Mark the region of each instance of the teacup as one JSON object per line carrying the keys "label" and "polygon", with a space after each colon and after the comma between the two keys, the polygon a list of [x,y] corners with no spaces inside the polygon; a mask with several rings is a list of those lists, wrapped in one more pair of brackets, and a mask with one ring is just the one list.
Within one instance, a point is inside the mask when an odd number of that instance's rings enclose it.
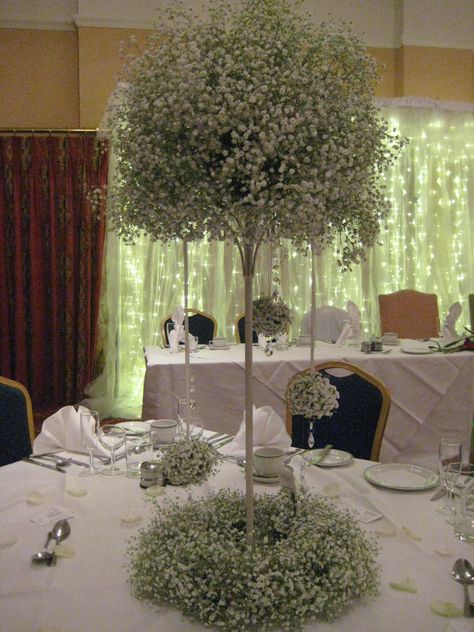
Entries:
{"label": "teacup", "polygon": [[257,448],[254,452],[254,469],[257,476],[268,477],[277,477],[284,465],[284,452],[281,448],[273,447],[263,447],[261,448]]}
{"label": "teacup", "polygon": [[209,341],[209,347],[219,348],[228,346],[227,345],[227,339],[224,337],[214,337],[213,339]]}
{"label": "teacup", "polygon": [[391,332],[388,332],[384,333],[382,338],[383,344],[390,345],[396,345],[398,342],[398,338],[397,333]]}
{"label": "teacup", "polygon": [[172,443],[176,437],[177,431],[177,421],[172,419],[158,419],[150,422],[153,445],[155,447],[163,444]]}

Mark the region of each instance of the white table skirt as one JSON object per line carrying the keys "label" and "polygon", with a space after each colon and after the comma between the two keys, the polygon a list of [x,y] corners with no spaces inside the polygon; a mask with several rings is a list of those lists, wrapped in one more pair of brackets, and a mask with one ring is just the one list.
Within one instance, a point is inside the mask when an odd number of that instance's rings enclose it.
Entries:
{"label": "white table skirt", "polygon": [[[143,632],[197,632],[205,629],[188,621],[172,608],[164,607],[157,609],[136,600],[131,594],[125,565],[127,542],[147,521],[152,510],[136,480],[123,477],[112,480],[98,476],[86,479],[76,476],[81,468],[71,465],[65,475],[20,462],[0,469],[0,542],[14,532],[18,539],[14,545],[0,548],[0,631],[5,632],[47,631],[66,632],[129,632],[134,629]],[[451,528],[436,510],[436,503],[429,500],[435,490],[400,492],[375,487],[364,480],[363,472],[370,462],[356,461],[350,465],[333,469],[310,467],[307,479],[312,492],[323,493],[330,482],[339,486],[339,505],[372,503],[385,517],[362,527],[372,532],[393,528],[394,535],[381,537],[379,559],[382,570],[380,595],[372,601],[356,603],[333,625],[317,621],[306,626],[305,631],[332,632],[395,632],[414,630],[436,632],[459,632],[471,629],[472,621],[461,618],[449,621],[430,612],[430,603],[436,600],[449,601],[462,608],[462,588],[451,579],[451,566],[458,557],[474,558],[474,546],[455,540]],[[32,566],[30,555],[43,547],[47,531],[53,525],[39,526],[30,520],[52,505],[58,505],[74,512],[68,544],[76,551],[73,559],[59,559],[56,567]],[[244,473],[237,465],[225,461],[219,473],[192,493],[197,496],[222,487],[243,489]],[[418,586],[418,594],[398,592],[389,587],[389,582],[402,581],[409,576]],[[31,491],[38,491],[46,500],[42,505],[31,505],[26,500]],[[127,526],[120,519],[129,515],[143,516],[142,525]],[[167,486],[165,496],[186,498],[188,492]],[[277,487],[255,484],[255,493],[276,491]],[[87,489],[87,495],[80,497],[69,495],[68,489]],[[420,539],[413,539],[404,528],[408,529]],[[300,457],[294,457],[295,469]]]}
{"label": "white table skirt", "polygon": [[[411,355],[402,352],[400,347],[392,347],[389,354],[365,354],[350,346],[337,346],[318,342],[315,352],[316,362],[339,359],[353,363],[379,378],[388,388],[393,398],[380,456],[382,462],[407,462],[436,467],[436,453],[439,440],[444,435],[459,437],[463,441],[465,452],[469,454],[472,421],[474,410],[474,352],[464,352],[451,354]],[[200,350],[191,356],[191,371],[194,381],[197,414],[203,418],[205,427],[235,433],[241,425],[244,407],[244,345],[236,345],[227,350]],[[177,418],[177,399],[185,397],[184,353],[173,354],[158,347],[145,347],[146,366],[142,413],[143,419]],[[299,371],[309,366],[309,348],[291,347],[286,351],[277,351],[268,359],[261,349],[254,347],[253,380],[254,402],[256,406],[270,405],[285,420],[284,394],[289,378]]]}

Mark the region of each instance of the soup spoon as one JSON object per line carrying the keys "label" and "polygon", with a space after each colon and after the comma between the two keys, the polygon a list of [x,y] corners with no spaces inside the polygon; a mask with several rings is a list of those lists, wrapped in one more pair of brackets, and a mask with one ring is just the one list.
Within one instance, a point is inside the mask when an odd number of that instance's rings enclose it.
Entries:
{"label": "soup spoon", "polygon": [[35,563],[45,563],[50,566],[56,564],[56,556],[54,552],[50,552],[47,548],[51,539],[55,540],[57,544],[68,537],[70,533],[70,526],[67,520],[63,520],[56,522],[52,529],[48,534],[43,550],[33,555],[31,560]]}
{"label": "soup spoon", "polygon": [[474,568],[468,560],[460,558],[454,564],[452,571],[453,580],[460,582],[463,586],[464,590],[464,617],[474,617],[474,604],[471,604],[468,591],[468,585],[474,583]]}

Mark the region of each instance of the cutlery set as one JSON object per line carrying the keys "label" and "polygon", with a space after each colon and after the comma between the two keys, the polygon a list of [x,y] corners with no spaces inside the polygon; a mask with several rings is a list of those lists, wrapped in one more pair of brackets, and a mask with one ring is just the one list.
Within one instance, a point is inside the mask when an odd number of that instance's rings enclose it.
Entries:
{"label": "cutlery set", "polygon": [[[71,458],[58,456],[52,453],[43,454],[33,454],[28,457],[24,457],[23,461],[49,469],[51,469],[62,473],[66,473],[64,467],[74,464],[79,466],[88,467],[88,463]],[[42,460],[48,461],[44,464]]]}
{"label": "cutlery set", "polygon": [[47,536],[47,539],[42,550],[32,556],[31,559],[34,564],[44,564],[48,566],[52,566],[56,565],[57,556],[54,550],[50,551],[48,547],[50,542],[54,539],[56,543],[56,546],[63,540],[69,536],[71,530],[68,520],[62,519],[55,523],[55,524]]}

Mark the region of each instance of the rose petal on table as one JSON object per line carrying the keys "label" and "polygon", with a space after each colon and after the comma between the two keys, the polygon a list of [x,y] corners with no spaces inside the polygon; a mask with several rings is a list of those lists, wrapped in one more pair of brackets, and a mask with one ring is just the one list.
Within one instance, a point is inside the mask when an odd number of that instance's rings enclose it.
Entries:
{"label": "rose petal on table", "polygon": [[121,522],[128,525],[133,525],[138,524],[143,520],[143,516],[139,515],[125,515],[121,517]]}
{"label": "rose petal on table", "polygon": [[412,593],[417,593],[418,591],[416,584],[410,577],[405,577],[402,581],[396,582],[389,582],[389,586],[394,590]]}
{"label": "rose petal on table", "polygon": [[415,541],[419,541],[423,538],[422,537],[408,528],[409,527],[402,526],[401,529],[404,534],[411,539]]}
{"label": "rose petal on table", "polygon": [[461,609],[451,602],[448,602],[436,600],[430,604],[430,608],[433,613],[437,615],[450,618],[455,617],[463,617],[463,612]]}
{"label": "rose petal on table", "polygon": [[46,499],[42,494],[35,490],[32,490],[27,493],[27,501],[29,504],[38,505],[43,503],[47,500]]}
{"label": "rose petal on table", "polygon": [[157,485],[152,485],[146,489],[145,494],[150,497],[155,497],[160,496],[165,494],[165,489],[163,486]]}
{"label": "rose petal on table", "polygon": [[75,550],[71,545],[64,543],[59,543],[55,548],[55,553],[57,557],[66,558],[74,558],[75,556]]}
{"label": "rose petal on table", "polygon": [[66,491],[68,494],[74,497],[82,497],[87,495],[87,489],[83,488],[68,488]]}
{"label": "rose petal on table", "polygon": [[392,537],[396,535],[397,533],[397,529],[395,525],[391,524],[386,524],[378,527],[375,531],[376,534],[383,537]]}
{"label": "rose petal on table", "polygon": [[8,548],[8,547],[12,546],[17,543],[17,538],[14,534],[8,533],[0,533],[0,549]]}
{"label": "rose petal on table", "polygon": [[437,549],[433,549],[435,554],[436,554],[442,557],[449,557],[453,555],[453,550],[447,547],[443,548]]}

